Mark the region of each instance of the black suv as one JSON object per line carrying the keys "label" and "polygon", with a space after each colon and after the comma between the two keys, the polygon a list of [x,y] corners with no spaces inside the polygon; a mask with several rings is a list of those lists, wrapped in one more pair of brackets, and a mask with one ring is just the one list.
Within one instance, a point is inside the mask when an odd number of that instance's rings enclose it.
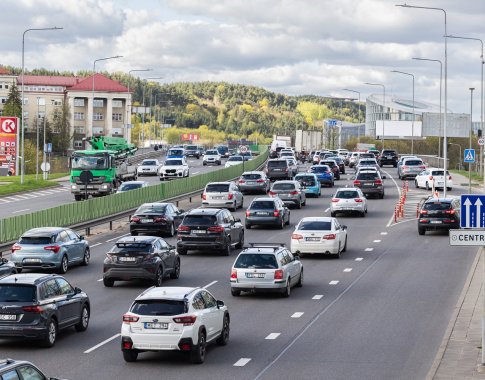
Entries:
{"label": "black suv", "polygon": [[59,330],[74,326],[77,332],[85,331],[88,327],[90,315],[90,302],[88,296],[81,289],[71,286],[67,280],[61,276],[52,274],[30,273],[26,274],[16,274],[0,278],[0,337],[6,338],[10,337],[31,338],[40,340],[43,346],[51,347],[55,344]]}
{"label": "black suv", "polygon": [[383,167],[385,165],[392,165],[393,167],[397,167],[398,157],[398,153],[394,150],[383,150],[378,158],[378,162],[379,166]]}
{"label": "black suv", "polygon": [[194,157],[198,159],[200,158],[200,153],[199,149],[197,145],[187,145],[184,149],[185,156],[188,157]]}
{"label": "black suv", "polygon": [[354,187],[360,188],[365,196],[375,195],[381,199],[385,198],[384,197],[384,188],[383,177],[381,177],[380,173],[375,170],[367,170],[363,169],[358,172],[353,183]]}
{"label": "black suv", "polygon": [[442,198],[430,198],[425,201],[419,212],[418,223],[418,231],[419,235],[424,235],[427,230],[439,230],[460,229],[460,199]]}
{"label": "black suv", "polygon": [[116,280],[125,280],[142,279],[152,281],[155,286],[162,286],[163,278],[169,275],[173,279],[178,279],[180,272],[180,260],[174,246],[169,245],[163,238],[148,236],[130,236],[120,238],[106,255],[103,268],[103,282],[105,286],[112,287]]}
{"label": "black suv", "polygon": [[244,243],[244,228],[239,218],[235,218],[227,209],[193,209],[187,213],[177,231],[177,250],[180,255],[186,255],[188,250],[219,250],[225,255],[229,256],[233,245],[237,248],[242,248]]}
{"label": "black suv", "polygon": [[10,380],[8,379],[16,380],[21,379],[28,380],[26,379],[43,380],[61,380],[53,377],[47,377],[40,369],[30,362],[10,359],[5,359],[0,361],[0,379]]}

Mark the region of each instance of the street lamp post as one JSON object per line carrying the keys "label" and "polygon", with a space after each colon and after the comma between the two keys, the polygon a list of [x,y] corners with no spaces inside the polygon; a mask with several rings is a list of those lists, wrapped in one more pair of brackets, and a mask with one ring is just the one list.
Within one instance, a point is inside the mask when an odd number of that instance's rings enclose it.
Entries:
{"label": "street lamp post", "polygon": [[135,69],[129,70],[128,75],[128,87],[127,85],[128,92],[128,97],[131,103],[127,106],[126,125],[127,136],[126,137],[128,142],[131,142],[131,131],[129,131],[129,127],[127,126],[131,125],[130,115],[131,115],[132,102],[132,98],[130,94],[131,73],[134,72],[141,72],[152,71],[152,69],[149,68],[145,69]]}
{"label": "street lamp post", "polygon": [[36,127],[36,181],[38,180],[39,162],[39,156],[38,152],[39,148],[39,109],[40,97],[37,97],[37,108]]}
{"label": "street lamp post", "polygon": [[[20,183],[23,184],[24,182],[25,168],[24,145],[25,140],[24,119],[24,87],[25,65],[25,36],[28,31],[33,31],[59,30],[64,29],[61,27],[50,27],[46,28],[31,28],[27,29],[23,32],[22,41],[22,70],[21,93],[21,124],[17,130],[16,143],[16,153],[15,172],[17,176],[19,172],[19,158],[23,159],[22,160],[21,171],[21,176]],[[19,154],[19,136],[20,132],[22,133],[21,146],[21,157]]]}
{"label": "street lamp post", "polygon": [[440,93],[439,97],[440,97],[439,103],[440,111],[440,125],[439,130],[438,149],[438,157],[440,160],[441,156],[441,146],[442,126],[442,118],[443,120],[442,113],[442,70],[443,72],[442,64],[442,60],[413,57],[412,59],[416,60],[427,61],[436,62],[440,63]]}
{"label": "street lamp post", "polygon": [[382,120],[382,130],[383,128],[382,135],[382,150],[386,149],[385,148],[385,116],[386,96],[385,84],[375,83],[370,83],[366,82],[365,84],[367,85],[376,86],[381,86],[383,89],[383,93]]}
{"label": "street lamp post", "polygon": [[411,155],[415,154],[414,153],[414,132],[415,112],[415,77],[413,74],[396,70],[392,70],[391,72],[396,73],[398,73],[406,75],[411,76],[413,80],[412,100],[413,104],[413,112],[412,127],[411,146]]}
{"label": "street lamp post", "polygon": [[[142,99],[143,106],[142,123],[142,134],[141,138],[142,142],[142,146],[144,149],[145,137],[145,124],[144,126],[145,120],[145,114],[146,110],[145,103],[145,85],[143,86]],[[154,80],[161,79],[164,77],[151,77],[147,78],[143,78],[146,80]],[[151,96],[150,94],[150,98],[151,100]]]}
{"label": "street lamp post", "polygon": [[[470,121],[469,140],[469,149],[472,149],[472,138],[473,120],[472,122],[473,116],[473,92],[475,88],[470,87],[472,88],[469,88],[470,92]],[[471,163],[468,163],[469,179],[469,194],[471,194],[471,167],[472,167]]]}
{"label": "street lamp post", "polygon": [[[360,124],[361,123],[361,105],[360,92],[355,90],[347,89],[343,89],[343,90],[351,92],[356,93],[358,94],[359,108],[359,116],[358,120]],[[358,143],[360,143],[360,125],[358,127]]]}

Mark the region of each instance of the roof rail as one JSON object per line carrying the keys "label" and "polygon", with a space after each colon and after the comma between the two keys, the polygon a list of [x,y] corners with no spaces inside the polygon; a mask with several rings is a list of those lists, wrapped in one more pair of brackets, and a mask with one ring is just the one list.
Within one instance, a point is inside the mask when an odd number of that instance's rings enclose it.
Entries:
{"label": "roof rail", "polygon": [[[277,249],[282,247],[286,247],[285,243],[249,243],[249,247],[250,248],[270,248]],[[248,247],[244,247],[247,248],[248,248]]]}
{"label": "roof rail", "polygon": [[200,287],[196,287],[184,295],[184,299],[187,299],[188,296],[195,291],[200,289]]}

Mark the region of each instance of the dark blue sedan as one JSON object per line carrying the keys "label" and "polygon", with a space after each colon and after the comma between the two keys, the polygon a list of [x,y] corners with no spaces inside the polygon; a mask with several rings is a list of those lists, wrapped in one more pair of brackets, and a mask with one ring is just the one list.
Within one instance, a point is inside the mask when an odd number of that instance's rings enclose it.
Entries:
{"label": "dark blue sedan", "polygon": [[326,165],[312,165],[308,171],[308,172],[316,174],[321,186],[326,185],[330,187],[334,187],[334,176],[330,167]]}

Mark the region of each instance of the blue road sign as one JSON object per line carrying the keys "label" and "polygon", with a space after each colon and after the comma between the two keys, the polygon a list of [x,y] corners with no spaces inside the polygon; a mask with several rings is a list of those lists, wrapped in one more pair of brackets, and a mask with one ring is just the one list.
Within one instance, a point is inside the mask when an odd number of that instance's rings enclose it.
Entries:
{"label": "blue road sign", "polygon": [[473,149],[465,149],[464,152],[464,162],[467,163],[474,163],[475,161],[475,150]]}
{"label": "blue road sign", "polygon": [[331,119],[327,120],[328,127],[329,126],[337,126],[337,120],[335,119]]}
{"label": "blue road sign", "polygon": [[461,228],[485,228],[485,195],[474,195],[462,194],[461,199],[460,224]]}

